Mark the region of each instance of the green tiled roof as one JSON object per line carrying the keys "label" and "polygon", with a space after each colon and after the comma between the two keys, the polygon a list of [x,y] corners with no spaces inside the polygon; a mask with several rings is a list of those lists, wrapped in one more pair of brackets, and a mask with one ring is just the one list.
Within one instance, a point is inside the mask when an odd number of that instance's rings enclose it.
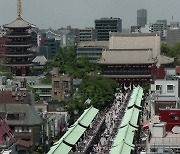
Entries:
{"label": "green tiled roof", "polygon": [[137,122],[138,124],[138,121],[140,110],[134,107],[133,110],[132,115],[130,120],[130,124],[134,127],[138,127]]}
{"label": "green tiled roof", "polygon": [[71,147],[67,145],[62,142],[60,143],[62,144],[57,144],[52,147],[51,148],[49,152],[47,153],[50,154],[57,153],[58,154],[62,154],[60,153],[64,154],[68,154],[71,149]]}
{"label": "green tiled roof", "polygon": [[119,129],[118,133],[114,142],[112,148],[110,152],[110,154],[130,154],[131,150],[133,150],[135,146],[134,147],[133,141],[135,128],[129,125],[128,125],[124,127],[120,129]]}
{"label": "green tiled roof", "polygon": [[144,96],[143,89],[139,86],[135,88],[134,88],[131,96],[128,104],[128,108],[130,108],[135,105],[135,106],[140,107],[141,107],[141,102],[143,94]]}
{"label": "green tiled roof", "polygon": [[138,127],[137,124],[138,119],[140,110],[134,107],[129,109],[128,109],[125,114],[122,120],[120,128],[121,128],[129,124],[133,125],[134,127]]}
{"label": "green tiled roof", "polygon": [[98,109],[90,107],[92,108],[88,109],[88,111],[84,114],[86,115],[82,117],[79,122],[80,122],[81,125],[88,127],[91,122],[94,118],[94,114],[95,116],[98,112]]}
{"label": "green tiled roof", "polygon": [[143,90],[142,88],[138,86],[138,87],[134,88],[129,101],[127,107],[125,114],[119,127],[119,129],[110,152],[110,154],[130,154],[131,152],[135,147],[134,143],[133,145],[134,133],[138,127],[138,120],[140,112],[141,102],[143,94]]}
{"label": "green tiled roof", "polygon": [[91,106],[90,108],[86,109],[83,113],[78,119],[68,130],[61,138],[58,142],[54,143],[53,147],[51,147],[50,152],[49,150],[48,154],[68,154],[71,150],[73,145],[77,144],[76,143],[86,130],[87,128],[85,127],[88,127],[94,118],[97,115],[98,111],[99,110]]}
{"label": "green tiled roof", "polygon": [[83,127],[77,124],[77,125],[72,128],[74,129],[71,129],[68,135],[64,138],[62,136],[63,140],[64,141],[72,145],[74,145],[82,135],[85,131],[87,129]]}

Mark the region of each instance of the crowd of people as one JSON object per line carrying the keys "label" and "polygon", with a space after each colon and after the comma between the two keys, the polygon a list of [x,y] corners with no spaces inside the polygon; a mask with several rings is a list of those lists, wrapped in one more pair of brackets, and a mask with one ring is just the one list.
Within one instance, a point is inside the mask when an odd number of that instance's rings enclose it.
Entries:
{"label": "crowd of people", "polygon": [[118,127],[120,126],[122,118],[123,118],[128,102],[130,96],[130,92],[129,90],[123,93],[122,93],[120,89],[118,88],[116,93],[115,94],[115,98],[113,103],[110,109],[105,112],[105,119],[104,124],[105,122],[105,128],[103,132],[101,130],[99,133],[97,142],[92,146],[91,151],[92,154],[96,153],[100,154],[99,153],[103,154],[105,153],[109,153],[112,146],[114,140],[116,136],[118,131]]}
{"label": "crowd of people", "polygon": [[90,126],[86,131],[79,141],[76,146],[76,150],[74,151],[85,153],[96,154],[100,154],[109,153],[111,148],[112,148],[113,142],[118,132],[118,129],[121,123],[123,117],[125,113],[125,110],[127,106],[130,96],[130,90],[123,92],[118,88],[117,89],[115,95],[114,93],[115,98],[110,108],[100,111],[94,119]]}

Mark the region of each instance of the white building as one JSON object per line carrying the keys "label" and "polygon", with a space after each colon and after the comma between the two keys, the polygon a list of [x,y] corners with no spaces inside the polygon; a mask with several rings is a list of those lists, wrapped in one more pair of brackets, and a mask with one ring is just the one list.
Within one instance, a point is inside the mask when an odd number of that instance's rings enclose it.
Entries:
{"label": "white building", "polygon": [[149,123],[149,127],[151,134],[151,135],[147,141],[147,150],[146,154],[172,154],[179,153],[180,151],[180,134],[175,134],[171,132],[166,132],[165,126],[166,128],[166,123],[162,122],[155,123],[153,122],[151,123]]}
{"label": "white building", "polygon": [[159,107],[160,108],[165,108],[169,107],[172,108],[176,107],[177,103],[179,100],[179,81],[177,80],[169,80],[163,79],[165,80],[155,80],[154,84],[151,84],[151,116],[155,115],[153,114],[158,114]]}

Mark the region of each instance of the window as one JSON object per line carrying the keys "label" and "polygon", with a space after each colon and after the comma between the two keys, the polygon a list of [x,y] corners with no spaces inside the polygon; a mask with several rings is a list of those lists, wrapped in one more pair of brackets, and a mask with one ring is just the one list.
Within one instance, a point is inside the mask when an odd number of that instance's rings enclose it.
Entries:
{"label": "window", "polygon": [[174,120],[179,120],[179,116],[172,116],[171,119]]}
{"label": "window", "polygon": [[174,86],[172,85],[167,85],[167,92],[169,93],[173,93],[174,91]]}
{"label": "window", "polygon": [[153,152],[157,152],[157,148],[151,148],[151,150],[149,151]]}
{"label": "window", "polygon": [[68,81],[63,81],[63,84],[64,88],[68,88],[69,86],[68,85]]}
{"label": "window", "polygon": [[26,114],[27,113],[19,113],[19,120],[25,120]]}
{"label": "window", "polygon": [[42,89],[41,90],[42,94],[49,94],[50,93],[50,89],[46,89],[44,88]]}
{"label": "window", "polygon": [[161,85],[156,85],[156,90],[159,91],[161,90]]}
{"label": "window", "polygon": [[19,120],[19,114],[8,114],[7,116],[7,120]]}
{"label": "window", "polygon": [[54,94],[55,95],[57,95],[57,91],[55,89]]}
{"label": "window", "polygon": [[60,88],[59,85],[59,81],[54,81],[54,88]]}

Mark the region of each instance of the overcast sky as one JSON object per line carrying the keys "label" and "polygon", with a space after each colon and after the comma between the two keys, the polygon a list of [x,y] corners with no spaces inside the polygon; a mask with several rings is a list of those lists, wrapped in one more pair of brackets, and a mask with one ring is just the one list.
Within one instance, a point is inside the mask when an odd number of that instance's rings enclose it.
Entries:
{"label": "overcast sky", "polygon": [[[131,25],[136,25],[137,9],[143,8],[147,9],[148,19],[148,23],[154,22],[158,19],[167,19],[169,23],[171,21],[173,16],[174,21],[180,21],[180,0],[22,0],[22,17],[27,21],[35,25],[40,28],[47,28],[51,27],[55,29],[69,25],[73,27],[81,28],[88,27],[94,27],[94,20],[103,17],[118,17],[122,19],[124,29],[125,28],[130,28]],[[17,10],[17,0],[0,0],[0,25],[6,24],[12,21],[16,18]]]}

